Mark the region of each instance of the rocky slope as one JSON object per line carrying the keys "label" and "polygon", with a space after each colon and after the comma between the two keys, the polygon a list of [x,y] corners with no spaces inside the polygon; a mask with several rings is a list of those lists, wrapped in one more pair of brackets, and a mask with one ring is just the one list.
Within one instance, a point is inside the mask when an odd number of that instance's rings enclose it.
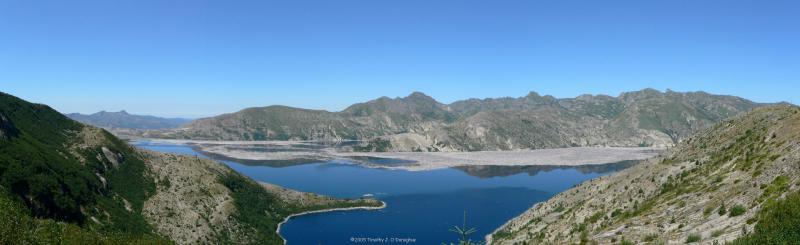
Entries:
{"label": "rocky slope", "polygon": [[70,113],[65,115],[74,120],[87,124],[108,129],[124,129],[135,130],[158,129],[163,129],[176,128],[191,121],[190,119],[176,118],[165,118],[143,115],[132,115],[123,110],[118,112],[109,112],[103,111],[87,115],[78,113]]}
{"label": "rocky slope", "polygon": [[278,224],[289,215],[312,210],[359,206],[381,206],[380,202],[372,200],[338,200],[300,192],[267,188],[216,162],[184,156],[149,152],[132,147],[104,130],[73,121],[44,105],[33,104],[0,92],[0,244],[47,244],[58,243],[77,244],[164,243],[169,240],[179,243],[282,243],[281,239],[275,231]]}
{"label": "rocky slope", "polygon": [[624,93],[617,97],[584,95],[574,98],[558,99],[533,93],[521,98],[473,99],[443,104],[426,95],[416,92],[406,97],[393,99],[384,97],[368,102],[356,104],[340,112],[309,110],[280,106],[245,109],[239,112],[198,120],[178,130],[149,132],[144,136],[171,138],[224,140],[361,140],[367,143],[354,149],[364,151],[463,151],[531,149],[578,146],[671,146],[695,132],[722,120],[762,105],[738,97],[714,95],[701,92],[683,93],[646,89],[641,91]]}
{"label": "rocky slope", "polygon": [[[585,182],[535,206],[503,226],[489,238],[492,244],[547,244],[592,243],[606,244],[625,241],[652,244],[681,244],[687,242],[698,242],[706,244],[730,242],[746,234],[762,234],[774,220],[763,214],[765,207],[777,207],[786,205],[773,205],[788,195],[797,195],[800,185],[800,107],[784,105],[760,108],[741,116],[726,120],[685,140],[670,152],[613,175]],[[800,231],[800,222],[781,227],[786,235]],[[788,223],[792,220],[789,214],[797,214],[800,210],[782,212]],[[783,238],[773,236],[771,244]],[[794,216],[795,222],[800,216]]]}
{"label": "rocky slope", "polygon": [[343,207],[370,207],[381,206],[380,202],[369,199],[341,200],[315,194],[295,191],[264,183],[259,184],[243,177],[234,171],[215,161],[189,156],[148,152],[143,152],[148,168],[157,184],[156,192],[145,201],[143,209],[144,216],[153,226],[157,233],[182,244],[213,243],[217,242],[248,243],[281,243],[275,232],[277,225],[286,217],[293,214],[309,211]]}

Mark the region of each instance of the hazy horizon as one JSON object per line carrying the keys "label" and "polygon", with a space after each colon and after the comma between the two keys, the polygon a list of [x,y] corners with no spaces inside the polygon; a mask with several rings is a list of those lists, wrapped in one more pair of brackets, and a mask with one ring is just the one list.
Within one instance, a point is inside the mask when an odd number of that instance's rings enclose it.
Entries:
{"label": "hazy horizon", "polygon": [[[335,110],[331,110],[323,108],[307,108],[284,104],[269,104],[267,105],[246,106],[232,111],[223,112],[218,114],[202,115],[162,115],[145,113],[133,112],[126,109],[111,110],[103,109],[91,112],[70,112],[58,111],[64,114],[77,113],[87,115],[105,111],[106,112],[119,112],[124,111],[129,114],[138,115],[163,117],[166,118],[174,118],[195,119],[216,116],[222,114],[236,112],[247,108],[273,106],[285,106],[306,109],[324,110],[332,112],[338,112],[347,108],[345,107]],[[532,92],[535,92],[541,96],[552,96],[558,99],[573,98],[583,95],[594,95],[592,96],[605,95],[614,97],[618,97],[621,93],[639,91],[646,89],[655,89],[650,87],[641,89],[626,91],[622,91],[616,94],[588,93],[579,94],[574,96],[562,97],[542,93],[537,91],[530,91],[518,96],[504,96],[492,97],[470,98],[463,98],[450,101],[442,101],[423,91],[416,90],[400,96],[377,96],[371,99],[363,101],[357,101],[350,104],[362,103],[365,102],[383,97],[396,98],[403,98],[415,92],[420,92],[432,97],[435,100],[444,104],[450,104],[454,102],[471,99],[492,99],[509,97],[512,98],[518,98],[523,97]],[[727,94],[718,94],[700,90],[690,91],[679,91],[671,89],[656,89],[658,91],[663,93],[668,91],[679,92],[704,92],[715,95],[724,95],[740,97],[742,96]],[[778,103],[785,102],[794,104],[793,102],[787,101],[773,101],[767,102],[761,101],[757,101],[742,97],[757,103]],[[52,107],[54,105],[48,105]]]}

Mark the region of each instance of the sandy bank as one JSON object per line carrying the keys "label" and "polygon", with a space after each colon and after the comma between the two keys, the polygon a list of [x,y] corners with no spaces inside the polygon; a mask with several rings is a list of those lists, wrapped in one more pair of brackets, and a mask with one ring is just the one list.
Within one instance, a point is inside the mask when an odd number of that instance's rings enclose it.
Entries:
{"label": "sandy bank", "polygon": [[[191,144],[199,151],[229,158],[236,159],[258,161],[266,161],[302,159],[316,159],[322,161],[341,159],[350,162],[363,163],[365,166],[415,171],[428,170],[461,166],[488,165],[511,166],[546,165],[565,166],[570,166],[612,163],[629,160],[640,160],[650,158],[665,150],[664,148],[644,147],[582,147],[508,151],[447,152],[341,152],[337,148],[320,145],[314,142],[294,141],[204,141],[182,140],[147,140],[148,142],[174,144]],[[372,164],[366,161],[360,160],[366,158],[391,159],[404,160],[408,164]]]}
{"label": "sandy bank", "polygon": [[643,160],[654,156],[664,149],[658,148],[649,148],[585,147],[577,147],[573,148],[544,149],[534,150],[508,151],[451,152],[385,152],[363,153],[337,153],[337,157],[366,156],[414,161],[416,165],[402,166],[397,167],[409,170],[426,170],[460,166],[483,165],[520,166],[537,165],[546,165],[569,166],[613,163],[628,160]]}

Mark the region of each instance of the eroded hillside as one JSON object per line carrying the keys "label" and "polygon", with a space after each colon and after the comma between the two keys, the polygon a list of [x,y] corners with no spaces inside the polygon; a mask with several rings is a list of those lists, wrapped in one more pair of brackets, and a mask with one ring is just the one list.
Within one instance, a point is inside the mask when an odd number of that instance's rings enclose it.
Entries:
{"label": "eroded hillside", "polygon": [[624,241],[655,244],[676,244],[690,242],[712,243],[733,241],[746,234],[752,234],[759,221],[769,222],[758,213],[763,208],[800,189],[800,108],[792,106],[773,106],[757,109],[750,113],[722,122],[688,139],[667,154],[650,160],[613,175],[588,181],[557,195],[550,200],[536,205],[498,230],[489,238],[493,244],[533,244],[596,243],[605,244]]}
{"label": "eroded hillside", "polygon": [[215,161],[196,157],[143,151],[147,165],[157,185],[155,194],[144,203],[144,215],[158,233],[182,244],[212,243],[220,241],[238,243],[281,243],[281,238],[274,232],[281,221],[289,215],[308,211],[342,207],[370,207],[381,206],[380,202],[370,199],[341,200],[314,194],[291,190],[268,184],[260,184],[243,177],[231,169]]}

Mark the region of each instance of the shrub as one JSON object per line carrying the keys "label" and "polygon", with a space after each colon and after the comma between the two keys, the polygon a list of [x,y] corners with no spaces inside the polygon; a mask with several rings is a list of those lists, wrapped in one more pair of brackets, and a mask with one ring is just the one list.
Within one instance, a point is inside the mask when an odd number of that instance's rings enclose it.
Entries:
{"label": "shrub", "polygon": [[559,203],[553,211],[554,212],[561,212],[565,210],[565,208],[562,203]]}
{"label": "shrub", "polygon": [[735,217],[743,214],[746,212],[746,208],[740,205],[736,205],[730,209],[729,217]]}
{"label": "shrub", "polygon": [[707,207],[703,212],[704,215],[707,216],[713,211],[713,207]]}
{"label": "shrub", "polygon": [[701,235],[697,234],[691,234],[687,237],[686,242],[687,243],[692,243],[701,241],[702,238]]}
{"label": "shrub", "polygon": [[623,237],[622,237],[619,244],[622,245],[633,245],[636,244],[631,241],[627,240]]}
{"label": "shrub", "polygon": [[30,213],[25,206],[10,198],[4,191],[0,191],[0,244],[169,244],[169,241],[159,237],[151,235],[135,235],[113,232],[106,234],[73,224],[57,221],[50,219],[40,219],[31,217]]}
{"label": "shrub", "polygon": [[623,211],[621,209],[617,209],[613,211],[611,215],[611,217],[615,217],[621,215]]}
{"label": "shrub", "polygon": [[763,208],[758,212],[758,221],[752,233],[746,236],[740,238],[731,243],[734,245],[759,244],[796,244],[800,239],[800,192],[795,192],[788,195],[782,200],[767,202]]}

